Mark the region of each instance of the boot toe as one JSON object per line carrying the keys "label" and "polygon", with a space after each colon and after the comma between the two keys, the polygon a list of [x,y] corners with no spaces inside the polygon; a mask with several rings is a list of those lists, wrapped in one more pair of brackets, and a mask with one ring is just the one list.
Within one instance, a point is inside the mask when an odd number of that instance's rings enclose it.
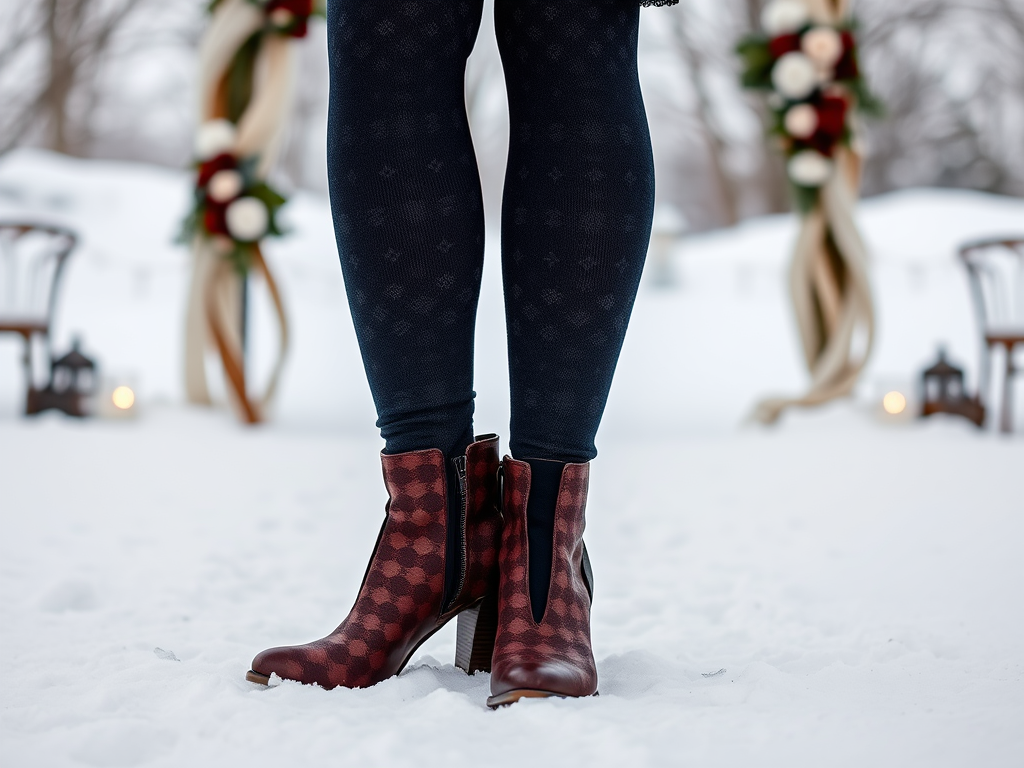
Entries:
{"label": "boot toe", "polygon": [[274,674],[283,679],[294,680],[300,682],[311,682],[306,679],[307,671],[294,647],[279,647],[265,650],[259,653],[252,662],[251,669],[258,674],[268,677]]}
{"label": "boot toe", "polygon": [[492,672],[491,685],[492,696],[496,696],[516,690],[539,691],[565,697],[580,697],[592,695],[597,689],[596,680],[578,665],[556,658],[521,660],[505,665],[495,665]]}

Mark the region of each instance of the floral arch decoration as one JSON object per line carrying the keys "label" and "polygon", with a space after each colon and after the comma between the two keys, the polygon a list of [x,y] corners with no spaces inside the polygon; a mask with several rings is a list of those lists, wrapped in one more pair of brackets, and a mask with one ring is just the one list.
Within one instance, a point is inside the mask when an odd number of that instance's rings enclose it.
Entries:
{"label": "floral arch decoration", "polygon": [[788,406],[814,406],[851,393],[872,352],[875,328],[873,301],[867,271],[868,255],[854,218],[860,178],[860,162],[854,113],[876,114],[882,109],[865,85],[858,57],[856,27],[850,15],[848,0],[773,0],[763,9],[762,31],[743,40],[737,49],[744,62],[744,86],[765,91],[773,119],[772,131],[779,139],[802,224],[790,269],[790,289],[811,385],[803,397],[766,399],[757,406],[753,417],[765,423],[775,422]]}
{"label": "floral arch decoration", "polygon": [[[212,17],[199,47],[199,125],[195,139],[196,171],[193,204],[183,226],[182,238],[192,246],[193,268],[187,314],[185,354],[186,395],[192,403],[211,403],[205,363],[205,351],[212,346],[220,359],[232,408],[249,424],[263,421],[276,388],[288,350],[289,332],[281,292],[259,246],[264,238],[283,234],[277,216],[287,199],[267,183],[266,177],[276,157],[292,85],[293,41],[306,35],[310,18],[324,15],[324,7],[316,0],[215,0],[208,6]],[[244,292],[250,271],[262,276],[279,324],[280,342],[277,357],[263,395],[252,395],[246,382]]]}

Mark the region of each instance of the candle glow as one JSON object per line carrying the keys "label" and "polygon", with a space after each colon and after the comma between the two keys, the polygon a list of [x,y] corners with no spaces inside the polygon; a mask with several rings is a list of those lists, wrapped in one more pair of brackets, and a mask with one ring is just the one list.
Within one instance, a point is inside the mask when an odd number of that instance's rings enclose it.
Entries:
{"label": "candle glow", "polygon": [[135,401],[135,395],[132,389],[126,386],[119,386],[112,392],[112,402],[115,407],[121,410],[127,410],[131,408]]}
{"label": "candle glow", "polygon": [[883,408],[888,414],[897,415],[901,413],[906,409],[907,401],[905,396],[901,393],[897,391],[891,391],[884,396],[883,401]]}

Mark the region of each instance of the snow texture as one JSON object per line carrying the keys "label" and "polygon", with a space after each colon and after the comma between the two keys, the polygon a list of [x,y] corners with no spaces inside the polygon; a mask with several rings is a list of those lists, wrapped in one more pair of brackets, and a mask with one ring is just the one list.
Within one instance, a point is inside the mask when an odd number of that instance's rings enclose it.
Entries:
{"label": "snow texture", "polygon": [[[740,425],[759,394],[798,392],[805,383],[785,293],[785,268],[796,222],[784,216],[682,241],[666,265],[649,264],[594,462],[587,540],[597,575],[593,628],[601,695],[592,699],[527,701],[493,713],[485,707],[487,675],[467,676],[453,668],[454,626],[431,638],[402,675],[367,690],[329,691],[285,682],[268,689],[244,682],[250,659],[265,646],[311,640],[332,630],[351,604],[384,511],[377,438],[337,265],[326,201],[300,194],[287,210],[295,234],[267,248],[292,314],[295,342],[275,421],[256,430],[237,425],[225,411],[183,406],[180,368],[187,253],[170,242],[189,195],[186,175],[137,166],[75,161],[22,150],[0,160],[0,217],[28,216],[70,223],[85,239],[66,276],[57,323],[57,350],[77,331],[108,377],[136,382],[139,417],[124,421],[20,417],[19,344],[0,337],[0,580],[4,684],[0,692],[0,763],[4,766],[456,766],[461,765],[930,766],[1019,766],[1024,758],[1024,486],[1024,443],[950,419],[885,421],[878,408],[881,392],[911,385],[941,340],[976,379],[976,343],[965,279],[953,255],[960,240],[1024,229],[1024,202],[969,193],[914,191],[866,202],[860,216],[873,253],[881,332],[877,352],[856,400],[788,417],[771,430]],[[478,430],[507,431],[507,390],[496,252],[490,245],[478,335]],[[264,299],[252,307],[255,369],[266,370],[275,342]]]}

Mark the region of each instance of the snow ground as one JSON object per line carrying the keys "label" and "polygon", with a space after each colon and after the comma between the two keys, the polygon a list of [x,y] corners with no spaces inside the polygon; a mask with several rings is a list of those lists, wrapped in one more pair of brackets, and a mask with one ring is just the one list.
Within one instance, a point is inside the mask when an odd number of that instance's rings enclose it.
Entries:
{"label": "snow ground", "polygon": [[[109,376],[133,378],[139,391],[139,419],[121,422],[19,417],[18,345],[0,338],[0,588],[5,685],[0,693],[0,764],[5,766],[429,765],[1019,766],[1024,760],[1024,564],[1018,552],[1024,531],[1024,444],[953,420],[883,422],[875,409],[880,391],[910,384],[941,342],[975,374],[976,350],[966,287],[952,252],[962,239],[1024,229],[1024,202],[964,193],[915,191],[866,202],[861,217],[872,250],[881,329],[878,348],[858,400],[790,417],[772,430],[738,426],[760,393],[799,391],[803,381],[782,280],[794,223],[786,216],[685,240],[672,256],[673,288],[643,285],[602,433],[593,473],[588,539],[598,578],[593,627],[602,696],[589,700],[524,702],[496,713],[486,709],[487,675],[468,677],[452,668],[453,629],[435,635],[401,676],[364,691],[326,691],[287,683],[266,691],[242,679],[253,653],[269,645],[306,641],[331,630],[349,607],[379,525],[384,503],[372,411],[345,308],[325,202],[299,195],[290,214],[297,233],[270,250],[291,309],[296,339],[275,422],[255,430],[236,425],[226,413],[182,406],[179,358],[187,258],[169,242],[188,192],[183,175],[136,166],[72,161],[21,151],[0,160],[0,217],[24,214],[69,222],[85,235],[67,275],[58,321],[58,349],[78,330]],[[494,253],[489,253],[478,340],[478,428],[507,432],[500,296]],[[257,300],[253,319],[257,369],[274,341]]]}

